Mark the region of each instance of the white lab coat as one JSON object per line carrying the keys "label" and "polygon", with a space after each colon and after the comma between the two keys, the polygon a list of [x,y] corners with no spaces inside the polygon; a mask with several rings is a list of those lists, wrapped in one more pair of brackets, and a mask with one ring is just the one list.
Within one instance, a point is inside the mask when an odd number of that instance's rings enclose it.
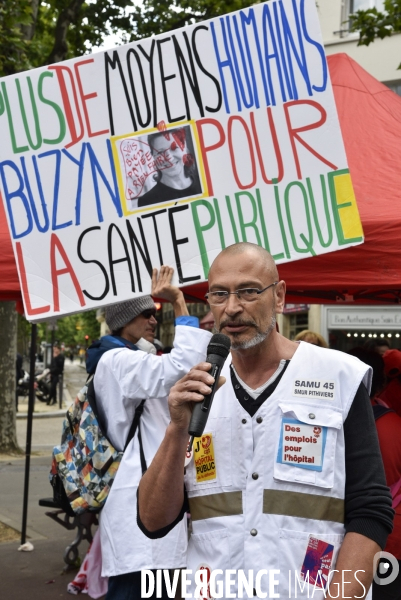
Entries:
{"label": "white lab coat", "polygon": [[[145,458],[148,466],[152,460],[163,438],[170,419],[167,401],[170,388],[195,365],[205,359],[207,346],[211,337],[210,333],[193,327],[177,325],[173,349],[170,354],[155,356],[139,350],[133,351],[125,348],[110,350],[104,353],[98,364],[94,380],[94,385],[99,411],[107,424],[107,436],[117,449],[123,449],[134,415],[135,409],[142,400],[146,399],[140,423]],[[108,577],[145,569],[169,569],[183,567],[186,563],[186,519],[164,538],[160,540],[150,540],[138,528],[136,520],[136,493],[142,474],[137,433],[125,452],[107,501],[101,513],[100,527],[103,565],[102,575]]]}

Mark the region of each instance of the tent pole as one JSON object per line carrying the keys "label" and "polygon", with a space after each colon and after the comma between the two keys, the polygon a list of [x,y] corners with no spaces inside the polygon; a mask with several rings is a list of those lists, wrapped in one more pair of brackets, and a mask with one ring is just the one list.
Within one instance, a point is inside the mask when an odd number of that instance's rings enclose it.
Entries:
{"label": "tent pole", "polygon": [[31,330],[30,365],[29,394],[26,440],[25,461],[25,474],[24,485],[23,508],[22,522],[21,539],[21,545],[25,544],[26,540],[27,519],[28,507],[29,481],[32,434],[33,411],[34,409],[35,392],[34,388],[35,380],[36,343],[37,337],[37,325],[32,323]]}

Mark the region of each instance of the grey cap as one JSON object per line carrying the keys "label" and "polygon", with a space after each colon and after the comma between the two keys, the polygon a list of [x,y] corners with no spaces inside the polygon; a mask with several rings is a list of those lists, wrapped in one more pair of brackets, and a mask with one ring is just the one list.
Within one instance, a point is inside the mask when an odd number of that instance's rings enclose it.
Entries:
{"label": "grey cap", "polygon": [[147,295],[106,307],[105,312],[105,320],[111,332],[117,331],[123,327],[136,317],[146,310],[155,308],[155,305],[151,296]]}

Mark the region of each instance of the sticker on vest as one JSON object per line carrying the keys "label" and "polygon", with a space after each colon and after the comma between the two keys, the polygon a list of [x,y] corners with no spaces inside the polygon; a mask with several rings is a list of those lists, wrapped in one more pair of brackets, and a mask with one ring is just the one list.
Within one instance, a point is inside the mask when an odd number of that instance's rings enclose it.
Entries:
{"label": "sticker on vest", "polygon": [[[185,468],[189,465],[193,458],[193,446],[189,452],[187,448],[187,451],[185,457],[184,468]],[[190,440],[189,438],[188,445],[189,447],[189,442]]]}
{"label": "sticker on vest", "polygon": [[331,400],[329,399],[334,399],[335,389],[335,382],[331,380],[313,379],[302,379],[300,378],[294,381],[293,395],[297,397],[304,397]]}
{"label": "sticker on vest", "polygon": [[283,418],[282,420],[279,445],[278,449],[277,462],[297,467],[321,472],[322,468],[324,455],[327,432],[327,427],[306,424],[296,419],[288,418]]}
{"label": "sticker on vest", "polygon": [[216,479],[217,474],[216,471],[216,465],[212,433],[204,433],[201,438],[195,438],[194,443],[194,463],[197,483]]}
{"label": "sticker on vest", "polygon": [[316,538],[311,535],[309,537],[305,555],[301,570],[301,577],[303,581],[315,586],[315,588],[326,589],[333,560],[334,545]]}

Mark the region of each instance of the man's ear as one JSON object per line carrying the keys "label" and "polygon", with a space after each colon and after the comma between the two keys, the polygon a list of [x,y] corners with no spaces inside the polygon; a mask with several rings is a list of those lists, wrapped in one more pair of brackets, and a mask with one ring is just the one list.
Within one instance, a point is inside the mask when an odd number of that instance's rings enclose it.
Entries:
{"label": "man's ear", "polygon": [[279,313],[283,313],[285,302],[286,285],[284,280],[282,280],[275,286],[276,304],[276,312]]}

